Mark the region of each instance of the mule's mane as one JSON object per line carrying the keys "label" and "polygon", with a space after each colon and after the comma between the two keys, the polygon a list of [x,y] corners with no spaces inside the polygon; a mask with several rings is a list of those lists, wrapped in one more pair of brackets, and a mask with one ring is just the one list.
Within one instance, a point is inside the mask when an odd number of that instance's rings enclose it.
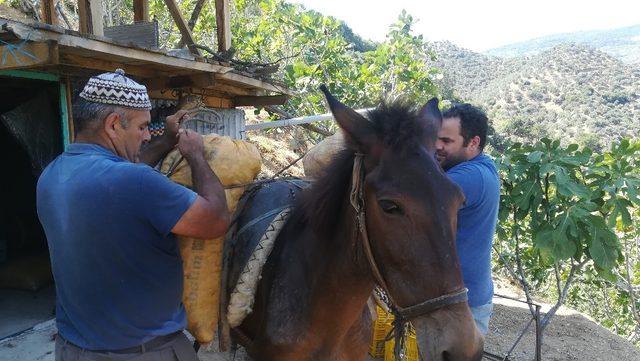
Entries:
{"label": "mule's mane", "polygon": [[[347,144],[347,148],[336,155],[324,173],[300,199],[299,207],[302,211],[301,216],[320,234],[331,237],[339,225],[341,208],[349,195],[352,173],[353,162],[355,150]],[[386,148],[391,149],[399,155],[406,149],[422,144],[426,130],[424,122],[419,116],[418,108],[405,101],[396,101],[390,103],[384,102],[375,109],[368,113],[368,118],[375,132],[379,142]]]}

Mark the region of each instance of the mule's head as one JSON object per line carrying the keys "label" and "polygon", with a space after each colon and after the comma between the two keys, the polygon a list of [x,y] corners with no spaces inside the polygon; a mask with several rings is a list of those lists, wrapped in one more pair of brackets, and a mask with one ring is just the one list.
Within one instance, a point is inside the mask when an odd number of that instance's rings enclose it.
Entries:
{"label": "mule's head", "polygon": [[[401,307],[405,308],[464,288],[455,243],[457,212],[465,198],[458,187],[447,178],[435,158],[435,143],[441,120],[437,99],[433,99],[419,110],[403,104],[384,104],[369,113],[369,120],[340,103],[323,87],[324,92],[334,117],[346,134],[347,146],[354,152],[364,154],[363,194],[366,216],[366,225],[373,255],[393,299]],[[467,303],[463,302],[445,306],[412,319],[412,323],[417,329],[421,354],[428,360],[480,360],[484,341],[476,327]]]}

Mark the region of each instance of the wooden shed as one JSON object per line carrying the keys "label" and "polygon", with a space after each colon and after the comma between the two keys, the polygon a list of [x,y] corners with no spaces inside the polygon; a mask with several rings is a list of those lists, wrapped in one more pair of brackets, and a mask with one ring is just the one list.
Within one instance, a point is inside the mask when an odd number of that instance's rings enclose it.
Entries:
{"label": "wooden shed", "polygon": [[[204,120],[213,118],[211,112],[231,112],[242,117],[243,112],[233,109],[239,106],[283,104],[289,95],[288,90],[276,81],[265,78],[263,74],[247,72],[233,66],[234,62],[205,57],[194,43],[189,29],[174,0],[164,0],[180,30],[185,48],[178,50],[162,50],[126,40],[107,37],[102,26],[100,0],[79,0],[79,30],[70,30],[57,25],[53,0],[42,0],[42,22],[25,22],[0,16],[0,135],[0,160],[6,170],[0,178],[0,196],[4,200],[0,206],[0,298],[5,302],[0,313],[0,339],[21,331],[52,316],[54,293],[51,285],[41,288],[50,275],[46,242],[35,209],[35,187],[40,171],[73,140],[74,129],[71,103],[89,76],[121,68],[130,76],[148,87],[153,104],[174,104],[182,99],[196,97],[200,105],[209,108]],[[217,16],[218,51],[223,52],[230,47],[228,0],[216,0]],[[147,0],[134,0],[135,18],[140,24],[149,23]],[[241,135],[244,124],[227,127],[236,137]],[[27,291],[8,290],[21,283]],[[201,126],[197,129],[216,129]]]}

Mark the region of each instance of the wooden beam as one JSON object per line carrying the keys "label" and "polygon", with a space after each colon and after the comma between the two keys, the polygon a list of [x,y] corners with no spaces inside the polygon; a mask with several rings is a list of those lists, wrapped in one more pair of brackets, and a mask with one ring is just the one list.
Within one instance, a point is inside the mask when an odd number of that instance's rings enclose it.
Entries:
{"label": "wooden beam", "polygon": [[149,0],[133,0],[134,18],[134,22],[146,22],[150,21],[149,12]]}
{"label": "wooden beam", "polygon": [[232,68],[200,61],[194,61],[177,57],[168,56],[162,53],[143,49],[128,48],[123,46],[117,45],[96,40],[69,35],[60,35],[57,39],[60,46],[69,47],[71,51],[76,51],[80,49],[87,49],[97,57],[102,55],[107,56],[117,63],[121,59],[128,62],[135,61],[143,63],[148,67],[152,63],[167,68],[173,67],[187,70],[191,72],[200,71],[213,72],[217,73],[230,71]]}
{"label": "wooden beam", "polygon": [[217,39],[218,41],[218,52],[225,52],[231,48],[230,14],[229,0],[215,0],[216,10]]}
{"label": "wooden beam", "polygon": [[275,96],[238,96],[233,98],[233,102],[235,106],[257,106],[278,105],[282,105],[286,103],[289,97],[285,95],[277,95]]}
{"label": "wooden beam", "polygon": [[53,65],[58,63],[58,49],[57,44],[50,42],[34,42],[30,43],[22,43],[18,45],[13,44],[0,46],[0,70],[19,69],[26,69],[46,65]]}
{"label": "wooden beam", "polygon": [[[209,107],[222,108],[232,108],[233,106],[232,100],[228,98],[217,97],[208,95],[204,95],[203,98],[204,105]],[[178,100],[178,96],[172,92],[165,92],[156,90],[149,92],[149,97],[153,99],[157,99]]]}
{"label": "wooden beam", "polygon": [[156,77],[151,79],[145,84],[149,90],[156,90],[180,88],[192,87],[203,88],[207,88],[212,86],[216,83],[213,74],[203,73],[204,74],[187,75],[163,78]]}
{"label": "wooden beam", "polygon": [[213,88],[211,89],[228,94],[232,96],[254,96],[258,95],[258,90],[254,89],[239,87],[227,84],[222,84],[224,83],[217,82]]}
{"label": "wooden beam", "polygon": [[104,35],[102,13],[102,7],[101,0],[78,0],[79,26],[79,31],[82,33],[87,33],[102,36]]}
{"label": "wooden beam", "polygon": [[59,22],[57,14],[56,5],[56,0],[41,0],[41,14],[42,22],[52,25],[59,25]]}
{"label": "wooden beam", "polygon": [[146,66],[134,65],[100,59],[84,57],[70,54],[63,54],[60,58],[60,64],[85,69],[110,71],[111,72],[118,68],[122,68],[128,74],[151,79],[158,77],[160,73]]}
{"label": "wooden beam", "polygon": [[201,55],[199,50],[192,46],[190,46],[195,44],[195,41],[191,32],[186,22],[179,9],[178,5],[175,0],[164,0],[166,5],[174,20],[182,36],[182,42],[186,44],[190,48],[191,52],[197,55]]}
{"label": "wooden beam", "polygon": [[231,72],[229,72],[222,74],[216,74],[215,78],[227,83],[240,85],[245,87],[249,86],[262,89],[268,91],[291,95],[286,87],[268,83],[258,79],[252,78],[248,76],[243,75]]}
{"label": "wooden beam", "polygon": [[103,10],[101,0],[88,0],[89,2],[90,13],[91,13],[92,34],[100,36],[104,36],[103,14]]}

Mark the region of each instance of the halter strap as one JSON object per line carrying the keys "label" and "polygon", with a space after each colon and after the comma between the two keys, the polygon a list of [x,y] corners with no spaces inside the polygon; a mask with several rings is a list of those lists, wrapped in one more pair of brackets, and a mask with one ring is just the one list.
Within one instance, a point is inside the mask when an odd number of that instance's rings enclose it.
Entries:
{"label": "halter strap", "polygon": [[395,318],[393,325],[393,329],[395,341],[394,352],[396,359],[404,359],[404,352],[405,336],[408,322],[412,319],[421,316],[445,306],[465,302],[468,300],[468,292],[467,288],[463,288],[457,291],[439,296],[408,307],[402,307],[395,301],[375,260],[368,235],[366,224],[366,217],[364,197],[364,172],[363,168],[364,154],[360,153],[355,153],[352,177],[352,184],[350,197],[350,201],[356,213],[356,222],[362,241],[364,251],[372,272],[375,281],[378,285],[385,292],[389,302],[388,306]]}
{"label": "halter strap", "polygon": [[370,241],[368,235],[366,224],[363,193],[363,179],[364,175],[362,166],[364,155],[356,152],[354,162],[352,180],[352,187],[350,197],[350,201],[356,212],[356,222],[360,233],[362,237],[363,248],[367,259],[371,268],[372,273],[376,282],[386,293],[392,306],[397,309],[398,307],[388,290],[388,287],[378,267],[372,252]]}

